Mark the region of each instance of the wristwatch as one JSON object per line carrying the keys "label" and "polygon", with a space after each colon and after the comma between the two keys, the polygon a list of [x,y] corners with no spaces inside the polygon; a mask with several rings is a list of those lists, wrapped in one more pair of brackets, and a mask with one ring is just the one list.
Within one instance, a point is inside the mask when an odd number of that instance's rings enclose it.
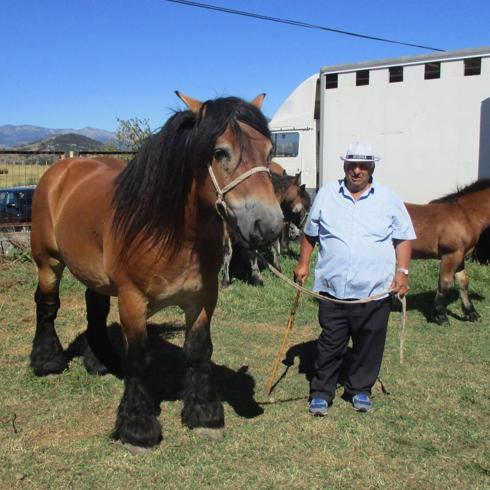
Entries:
{"label": "wristwatch", "polygon": [[409,274],[409,270],[405,268],[398,267],[396,270],[397,272],[401,272],[405,275],[408,276]]}

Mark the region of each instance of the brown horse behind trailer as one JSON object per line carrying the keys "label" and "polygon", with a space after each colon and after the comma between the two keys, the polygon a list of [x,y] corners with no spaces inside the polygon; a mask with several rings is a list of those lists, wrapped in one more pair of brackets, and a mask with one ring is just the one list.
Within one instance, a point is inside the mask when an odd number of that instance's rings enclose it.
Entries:
{"label": "brown horse behind trailer", "polygon": [[441,258],[438,287],[434,304],[434,320],[440,324],[449,324],[446,309],[446,298],[449,288],[453,286],[455,277],[458,283],[463,312],[466,319],[470,321],[478,321],[480,317],[469,297],[468,290],[468,276],[465,270],[464,263],[465,257],[471,254],[481,234],[490,224],[490,180],[479,180],[453,193],[424,205],[405,203],[412,220],[418,238],[412,244],[414,259]]}
{"label": "brown horse behind trailer", "polygon": [[[147,318],[163,307],[176,304],[185,311],[186,337],[183,350],[188,365],[183,400],[182,421],[190,428],[202,428],[215,433],[224,426],[224,411],[212,378],[210,322],[217,301],[218,275],[222,260],[223,217],[248,246],[255,247],[272,242],[281,230],[283,215],[275,197],[267,165],[272,146],[266,119],[260,111],[263,95],[249,103],[231,96],[203,103],[177,93],[190,109],[173,115],[158,134],[152,135],[128,166],[117,160],[76,158],[60,161],[48,170],[40,180],[34,198],[32,224],[32,252],[38,268],[39,281],[35,296],[37,323],[30,363],[36,375],[58,373],[67,368],[67,361],[54,327],[54,322],[60,305],[59,285],[65,265],[86,287],[87,337],[90,348],[113,372],[122,372],[126,388],[119,407],[113,437],[133,446],[152,447],[161,440],[158,402],[148,386]],[[127,348],[123,360],[116,356],[107,336],[106,321],[110,305],[110,296],[117,296],[120,318]]]}

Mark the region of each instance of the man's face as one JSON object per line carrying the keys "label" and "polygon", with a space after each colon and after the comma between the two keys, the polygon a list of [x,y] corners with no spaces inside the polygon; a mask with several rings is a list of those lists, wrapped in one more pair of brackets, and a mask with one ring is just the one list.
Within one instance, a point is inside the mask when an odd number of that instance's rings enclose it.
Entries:
{"label": "man's face", "polygon": [[349,191],[354,193],[363,191],[369,186],[372,175],[374,171],[374,164],[370,162],[356,162],[344,161],[344,168],[346,185]]}

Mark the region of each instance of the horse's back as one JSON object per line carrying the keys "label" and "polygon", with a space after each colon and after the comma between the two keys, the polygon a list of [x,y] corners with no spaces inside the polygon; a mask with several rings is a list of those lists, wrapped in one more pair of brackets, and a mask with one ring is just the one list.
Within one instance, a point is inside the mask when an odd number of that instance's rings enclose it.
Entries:
{"label": "horse's back", "polygon": [[76,276],[89,285],[92,280],[95,284],[109,282],[103,270],[103,242],[112,222],[112,214],[111,205],[114,179],[124,167],[124,163],[118,160],[106,158],[98,160],[94,159],[78,158],[59,161],[44,173],[34,193],[32,216],[32,233],[31,237],[33,257],[40,266],[52,257],[65,263]]}
{"label": "horse's back", "polygon": [[413,224],[417,238],[412,242],[413,258],[438,258],[445,254],[457,251],[462,250],[466,253],[470,243],[473,239],[467,218],[464,212],[456,202],[417,204],[405,203]]}

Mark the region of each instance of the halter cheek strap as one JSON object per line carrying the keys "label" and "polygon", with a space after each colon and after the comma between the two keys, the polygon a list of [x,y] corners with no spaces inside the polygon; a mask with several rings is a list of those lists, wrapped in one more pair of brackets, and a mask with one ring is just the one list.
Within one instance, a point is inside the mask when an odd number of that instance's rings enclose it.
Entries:
{"label": "halter cheek strap", "polygon": [[217,194],[217,199],[215,203],[215,207],[218,213],[222,219],[225,219],[228,214],[228,208],[224,198],[224,195],[252,175],[256,173],[263,172],[267,173],[270,177],[270,172],[268,168],[263,166],[259,166],[248,170],[226,185],[221,189],[215,176],[211,165],[208,165],[208,170]]}

